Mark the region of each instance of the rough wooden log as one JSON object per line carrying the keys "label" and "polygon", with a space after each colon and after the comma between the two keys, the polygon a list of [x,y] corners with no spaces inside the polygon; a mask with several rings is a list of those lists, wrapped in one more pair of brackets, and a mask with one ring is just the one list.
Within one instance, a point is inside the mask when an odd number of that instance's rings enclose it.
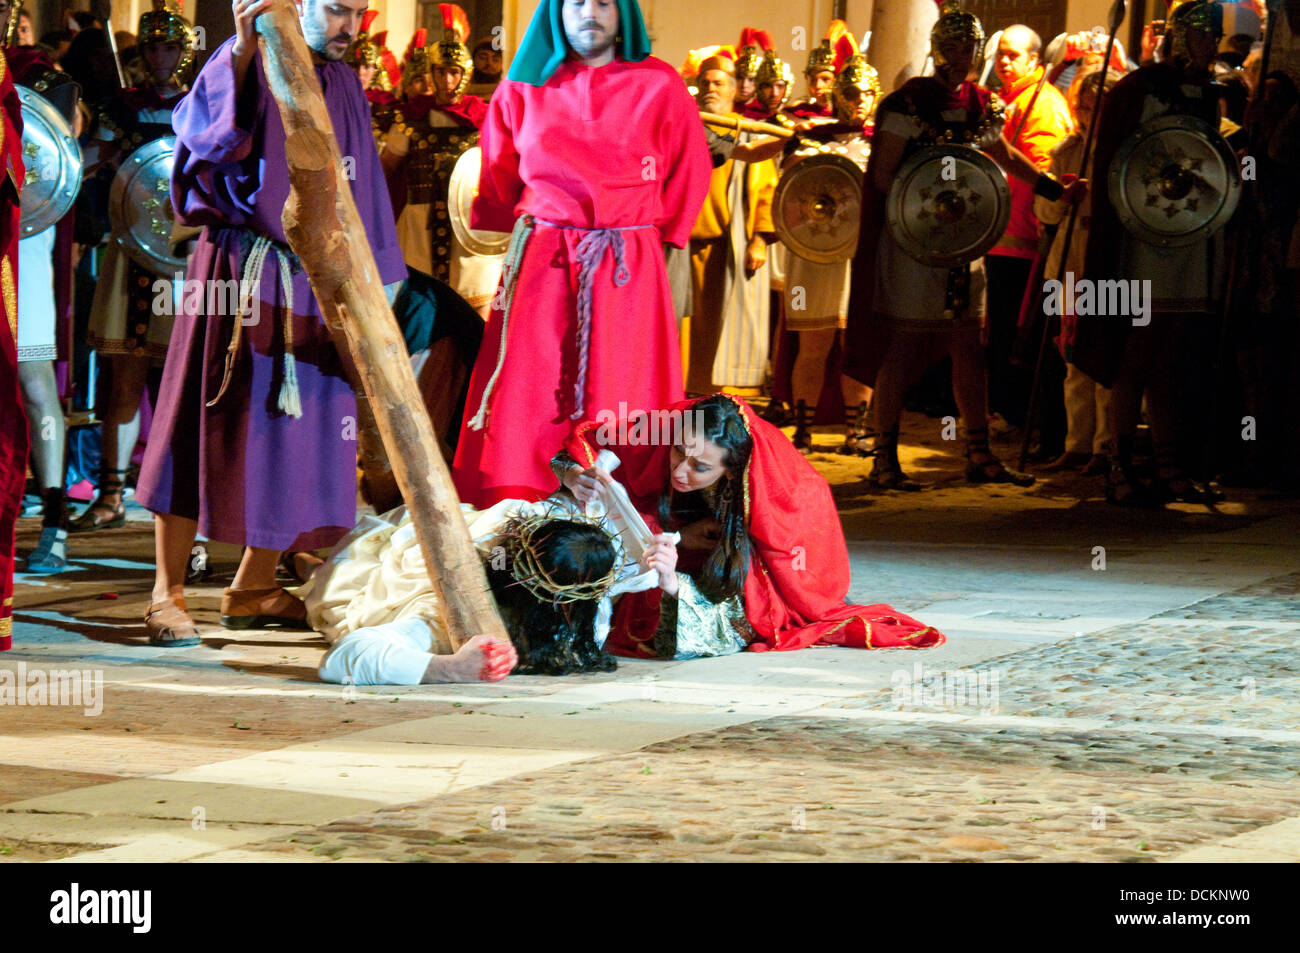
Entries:
{"label": "rough wooden log", "polygon": [[[291,0],[279,0],[257,20],[265,71],[286,131],[285,148],[292,188],[282,219],[289,245],[302,262],[326,322],[334,333],[343,335],[365,392],[357,395],[359,403],[367,398],[403,498],[406,502],[431,579],[444,610],[448,637],[455,648],[477,633],[509,638],[488,592],[486,576],[460,512],[458,498],[419,393],[404,342],[386,298],[376,264],[351,191],[323,94]],[[310,466],[310,460],[285,463]]]}

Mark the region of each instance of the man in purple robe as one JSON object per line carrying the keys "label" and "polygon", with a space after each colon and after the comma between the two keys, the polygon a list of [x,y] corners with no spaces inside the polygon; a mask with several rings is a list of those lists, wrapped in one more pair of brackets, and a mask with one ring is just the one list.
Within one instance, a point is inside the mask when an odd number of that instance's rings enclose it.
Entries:
{"label": "man in purple robe", "polygon": [[[155,513],[157,575],[145,621],[151,645],[195,645],[200,636],[186,609],[182,585],[196,529],[212,539],[247,546],[230,589],[222,599],[221,622],[231,628],[276,625],[307,626],[303,604],[275,584],[278,553],[330,546],[355,525],[357,405],[344,368],[301,265],[288,249],[280,218],[290,191],[283,125],[258,52],[254,22],[271,0],[233,0],[236,35],[215,50],[173,118],[178,142],[170,194],[178,221],[204,229],[189,263],[182,303],[168,352],[155,420],[136,493],[141,503]],[[371,129],[370,110],[356,74],[342,59],[361,27],[368,0],[299,0],[299,15],[339,146],[382,279],[393,292],[406,273]]]}

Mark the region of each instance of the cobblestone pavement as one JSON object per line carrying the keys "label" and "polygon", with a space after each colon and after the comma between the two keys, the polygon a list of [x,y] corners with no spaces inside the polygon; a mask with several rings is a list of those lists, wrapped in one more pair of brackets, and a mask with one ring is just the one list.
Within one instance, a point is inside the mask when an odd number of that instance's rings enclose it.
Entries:
{"label": "cobblestone pavement", "polygon": [[617,860],[655,859],[1016,860],[1151,862],[1300,814],[1300,658],[1295,650],[1300,624],[1201,624],[1289,614],[1285,598],[1300,589],[1300,574],[1291,574],[1164,614],[1149,624],[1068,639],[946,673],[917,662],[897,671],[891,689],[798,718],[773,718],[655,744],[633,753],[562,766],[421,805],[400,806],[303,831],[260,847],[265,852],[335,859],[415,861],[452,859]]}

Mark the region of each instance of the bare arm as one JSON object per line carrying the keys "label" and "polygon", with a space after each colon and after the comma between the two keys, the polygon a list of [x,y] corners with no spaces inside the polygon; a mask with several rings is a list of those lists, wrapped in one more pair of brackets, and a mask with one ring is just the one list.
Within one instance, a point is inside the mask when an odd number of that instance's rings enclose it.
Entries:
{"label": "bare arm", "polygon": [[1038,179],[1041,173],[1031,160],[1023,153],[1010,144],[1003,134],[985,150],[1004,170],[1007,174],[1033,185]]}
{"label": "bare arm", "polygon": [[736,161],[753,162],[764,161],[781,155],[787,140],[773,136],[769,136],[746,143],[737,143],[732,149],[732,159]]}
{"label": "bare arm", "polygon": [[234,63],[235,91],[236,99],[240,94],[253,57],[257,50],[257,37],[254,23],[257,17],[271,8],[272,0],[233,0],[232,7],[235,22],[236,38],[231,50]]}
{"label": "bare arm", "polygon": [[899,135],[878,128],[872,140],[872,152],[870,163],[872,183],[876,190],[882,194],[888,193],[902,160],[907,140]]}

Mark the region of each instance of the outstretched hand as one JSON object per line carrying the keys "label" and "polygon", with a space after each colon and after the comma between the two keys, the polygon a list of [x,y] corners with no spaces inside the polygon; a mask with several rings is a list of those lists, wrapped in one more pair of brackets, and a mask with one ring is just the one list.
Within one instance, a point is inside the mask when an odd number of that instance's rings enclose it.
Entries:
{"label": "outstretched hand", "polygon": [[612,478],[608,472],[598,467],[589,468],[584,470],[573,466],[565,475],[564,484],[579,502],[585,504],[602,498],[606,487],[612,482]]}

